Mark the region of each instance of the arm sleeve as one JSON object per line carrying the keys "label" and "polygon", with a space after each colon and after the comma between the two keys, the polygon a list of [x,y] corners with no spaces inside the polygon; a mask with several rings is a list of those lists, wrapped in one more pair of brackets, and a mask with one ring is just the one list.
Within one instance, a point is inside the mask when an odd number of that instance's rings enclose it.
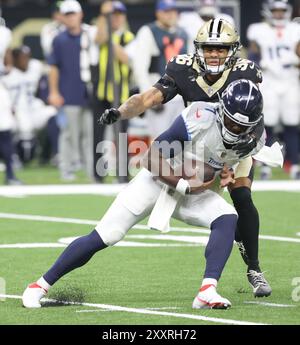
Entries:
{"label": "arm sleeve", "polygon": [[177,155],[183,150],[184,142],[190,141],[190,137],[187,130],[185,122],[182,116],[180,114],[169,128],[154,140],[153,145],[157,147],[161,153],[165,158],[171,158]]}
{"label": "arm sleeve", "polygon": [[163,99],[163,104],[168,102],[172,99],[178,94],[178,89],[175,80],[171,77],[166,74],[156,83],[153,86],[161,91],[163,95],[164,101]]}

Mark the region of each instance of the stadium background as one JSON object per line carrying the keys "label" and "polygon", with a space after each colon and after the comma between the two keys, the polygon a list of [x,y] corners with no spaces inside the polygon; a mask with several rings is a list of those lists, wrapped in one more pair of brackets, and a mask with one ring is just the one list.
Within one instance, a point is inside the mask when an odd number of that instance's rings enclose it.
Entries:
{"label": "stadium background", "polygon": [[[53,261],[71,238],[87,234],[112,202],[114,192],[107,196],[104,192],[106,186],[66,186],[57,188],[50,186],[31,188],[30,184],[60,183],[56,171],[45,168],[27,167],[22,178],[27,185],[9,189],[2,188],[0,196],[0,232],[1,236],[0,251],[0,281],[5,281],[5,290],[0,290],[0,324],[76,324],[129,325],[150,324],[154,325],[253,324],[299,324],[300,295],[299,290],[300,235],[299,218],[299,181],[271,181],[261,183],[257,180],[253,196],[261,216],[261,238],[260,245],[261,261],[273,288],[273,295],[262,301],[255,301],[245,276],[245,268],[239,256],[238,249],[234,248],[222,280],[221,293],[231,298],[234,307],[225,314],[221,311],[206,311],[199,313],[191,310],[190,306],[204,268],[204,245],[207,229],[186,229],[182,223],[173,221],[170,237],[146,230],[145,222],[132,230],[122,245],[96,256],[88,266],[73,272],[59,282],[48,297],[76,303],[63,309],[57,301],[49,308],[31,312],[21,307],[20,296],[26,285],[44,271]],[[39,42],[40,27],[50,20],[49,1],[2,0],[2,14],[8,27],[13,30],[15,47],[24,42],[31,47],[35,58],[43,58]],[[248,25],[261,19],[260,12],[262,1],[258,0],[223,1],[223,12],[230,11],[229,3],[239,10],[241,41],[246,46],[245,33]],[[154,19],[154,0],[124,1],[128,6],[128,17],[131,29],[136,32],[141,25]],[[88,24],[99,13],[99,1],[81,1]],[[114,310],[114,306],[122,306],[124,310]],[[129,313],[126,307],[138,311]],[[7,296],[1,299],[1,293],[5,292]],[[88,182],[83,177],[78,182]],[[190,1],[181,1],[185,6]],[[85,301],[92,305],[81,305]],[[295,5],[298,0],[290,1]],[[132,243],[139,244],[132,248]]]}
{"label": "stadium background", "polygon": [[[54,2],[50,0],[41,0],[37,1],[27,0],[2,0],[0,4],[2,8],[2,15],[5,19],[7,26],[13,30],[13,45],[24,43],[30,46],[35,58],[42,59],[42,53],[39,42],[39,35],[40,29],[45,22],[50,21],[50,14],[49,5]],[[233,15],[240,28],[241,40],[244,47],[247,43],[245,37],[247,28],[250,24],[261,20],[260,10],[261,11],[262,0],[224,0],[220,2],[221,6],[222,12]],[[144,24],[154,20],[154,8],[155,0],[125,0],[124,2],[128,7],[128,19],[131,30],[135,33]],[[89,23],[98,16],[100,0],[79,0],[82,5],[85,16],[85,22]],[[193,1],[186,0],[182,0],[178,2],[182,10],[191,8]],[[295,9],[300,7],[298,0],[289,1]],[[300,16],[298,12],[292,16]]]}

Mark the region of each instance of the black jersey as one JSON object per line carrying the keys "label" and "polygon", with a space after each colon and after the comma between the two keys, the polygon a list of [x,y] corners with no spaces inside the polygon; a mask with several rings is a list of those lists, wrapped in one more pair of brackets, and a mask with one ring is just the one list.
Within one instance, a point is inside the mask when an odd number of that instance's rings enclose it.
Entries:
{"label": "black jersey", "polygon": [[219,102],[218,93],[221,94],[231,82],[240,79],[247,79],[257,84],[262,82],[262,74],[260,68],[253,62],[246,59],[238,58],[232,68],[225,70],[222,74],[221,78],[211,85],[200,72],[200,70],[194,55],[179,55],[172,58],[167,64],[165,74],[154,86],[162,92],[164,97],[163,104],[169,101],[178,94],[182,96],[185,103],[196,101]]}

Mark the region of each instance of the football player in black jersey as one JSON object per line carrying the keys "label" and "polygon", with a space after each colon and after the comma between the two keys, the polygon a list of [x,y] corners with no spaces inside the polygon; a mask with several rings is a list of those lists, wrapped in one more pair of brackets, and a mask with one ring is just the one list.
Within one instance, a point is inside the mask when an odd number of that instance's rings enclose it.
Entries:
{"label": "football player in black jersey", "polygon": [[[194,42],[195,46],[195,54],[189,55],[179,55],[172,58],[167,65],[165,74],[155,85],[145,92],[133,96],[117,109],[108,109],[100,116],[99,123],[112,124],[119,119],[128,119],[139,115],[149,108],[168,102],[179,93],[186,104],[195,101],[205,101],[218,102],[219,96],[232,81],[240,79],[249,79],[258,85],[262,80],[262,75],[258,66],[253,62],[249,60],[238,58],[236,54],[240,47],[240,39],[235,28],[227,22],[221,19],[214,19],[205,23],[200,29]],[[229,191],[235,207],[239,216],[236,234],[236,240],[243,258],[248,267],[247,276],[255,297],[269,296],[272,291],[259,266],[258,253],[259,216],[251,197],[251,187],[253,179],[253,166],[245,163],[244,167],[235,174],[235,184],[230,186]],[[255,147],[264,130],[264,125],[262,120],[252,133],[246,135],[243,142],[233,147],[240,157],[245,156]]]}

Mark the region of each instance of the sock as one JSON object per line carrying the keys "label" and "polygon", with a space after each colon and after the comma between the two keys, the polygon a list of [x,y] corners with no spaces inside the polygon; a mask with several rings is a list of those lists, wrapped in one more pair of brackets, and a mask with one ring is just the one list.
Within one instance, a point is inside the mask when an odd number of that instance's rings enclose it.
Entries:
{"label": "sock", "polygon": [[48,284],[43,277],[42,277],[38,279],[36,283],[41,287],[42,287],[47,293],[50,288],[52,286]]}
{"label": "sock", "polygon": [[4,161],[6,168],[6,179],[14,179],[15,177],[13,169],[13,162],[12,158],[13,154],[13,147],[12,136],[10,131],[0,131],[0,153]]}
{"label": "sock", "polygon": [[295,165],[299,163],[298,155],[299,139],[299,134],[298,127],[296,126],[285,126],[284,129],[284,142],[286,143],[286,147],[287,155],[292,165]]}
{"label": "sock", "polygon": [[204,278],[202,282],[202,284],[200,290],[201,291],[202,291],[206,290],[209,286],[213,285],[213,286],[217,287],[217,285],[218,281],[216,279],[210,278]]}
{"label": "sock", "polygon": [[96,252],[101,250],[107,247],[96,230],[90,233],[90,234],[79,238],[74,241],[67,247],[47,273],[43,277],[46,282],[51,286],[52,285],[63,276],[74,269],[82,266],[89,261]]}
{"label": "sock", "polygon": [[259,224],[259,216],[251,197],[251,190],[247,187],[240,187],[235,189],[231,193],[231,197],[239,216],[237,224],[237,229],[238,237],[240,237],[243,242],[248,258],[248,268],[251,269],[260,271],[259,265],[258,254],[258,246]]}
{"label": "sock", "polygon": [[237,220],[237,216],[233,214],[228,215],[224,215],[216,219],[211,225],[211,232],[208,243],[206,247],[205,253],[206,263],[206,268],[204,278],[212,278],[218,281],[231,252],[233,244]]}

